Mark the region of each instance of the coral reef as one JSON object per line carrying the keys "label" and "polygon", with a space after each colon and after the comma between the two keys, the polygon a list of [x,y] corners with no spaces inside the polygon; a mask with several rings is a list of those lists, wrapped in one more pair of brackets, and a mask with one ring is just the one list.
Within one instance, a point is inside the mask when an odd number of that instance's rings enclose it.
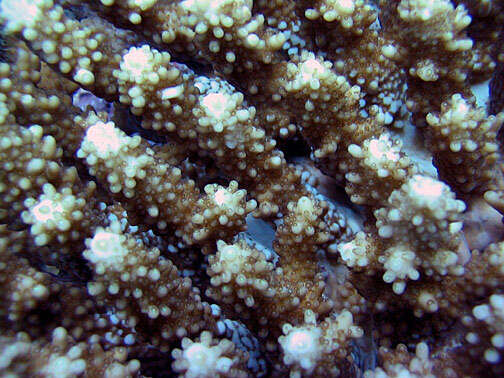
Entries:
{"label": "coral reef", "polygon": [[502,151],[504,46],[504,0],[0,0],[0,375],[44,377],[328,377],[496,377],[504,374],[504,184]]}

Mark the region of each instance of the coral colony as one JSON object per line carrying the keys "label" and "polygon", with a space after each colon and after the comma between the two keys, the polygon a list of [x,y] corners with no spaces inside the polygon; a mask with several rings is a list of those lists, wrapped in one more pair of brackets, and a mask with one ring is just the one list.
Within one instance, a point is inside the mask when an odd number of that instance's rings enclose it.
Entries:
{"label": "coral colony", "polygon": [[504,186],[500,131],[504,116],[504,0],[0,0],[0,376],[5,377],[497,377],[504,375]]}

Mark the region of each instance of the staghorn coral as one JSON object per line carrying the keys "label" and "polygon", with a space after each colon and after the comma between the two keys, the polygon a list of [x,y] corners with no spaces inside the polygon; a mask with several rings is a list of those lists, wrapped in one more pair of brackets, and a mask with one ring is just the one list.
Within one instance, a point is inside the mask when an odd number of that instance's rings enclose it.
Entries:
{"label": "staghorn coral", "polygon": [[[482,107],[476,109],[465,101],[459,94],[455,94],[445,103],[441,104],[441,114],[435,114],[429,113],[426,118],[428,125],[425,131],[428,147],[432,152],[441,177],[446,181],[456,180],[456,185],[462,192],[485,191],[492,188],[492,181],[500,178],[492,172],[497,171],[498,150],[499,146],[496,142],[496,135],[504,120],[501,113],[496,116],[488,116]],[[462,161],[472,162],[467,165],[458,165]],[[460,166],[463,170],[469,167],[469,171],[458,171]],[[472,130],[467,132],[467,128]]]}
{"label": "staghorn coral", "polygon": [[[500,111],[502,63],[502,0],[302,0],[1,0],[0,138],[0,373],[7,376],[184,376],[188,377],[307,376],[377,377],[400,376],[457,377],[500,376],[503,370],[504,226],[495,220],[504,213],[501,147],[498,138],[504,115]],[[488,104],[476,99],[471,88],[495,73]]]}
{"label": "staghorn coral", "polygon": [[52,332],[52,340],[46,343],[31,340],[27,335],[21,332],[11,337],[2,336],[1,349],[3,374],[14,376],[38,375],[49,377],[71,377],[84,374],[92,376],[123,377],[135,377],[139,368],[139,361],[131,360],[125,363],[127,355],[125,348],[116,348],[106,352],[97,344],[75,343],[64,328],[58,327]]}
{"label": "staghorn coral", "polygon": [[174,349],[172,353],[174,359],[173,366],[174,371],[182,373],[181,376],[190,378],[193,377],[210,377],[216,375],[226,377],[247,377],[248,373],[245,365],[246,359],[246,354],[235,348],[234,344],[228,340],[222,340],[218,341],[212,338],[211,332],[206,331],[201,333],[198,341],[194,342],[186,337],[182,341],[182,346],[183,350],[178,349]]}

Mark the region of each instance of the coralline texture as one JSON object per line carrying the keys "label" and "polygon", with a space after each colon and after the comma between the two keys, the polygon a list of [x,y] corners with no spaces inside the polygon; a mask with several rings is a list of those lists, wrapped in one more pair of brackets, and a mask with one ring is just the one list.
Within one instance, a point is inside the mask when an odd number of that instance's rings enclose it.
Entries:
{"label": "coralline texture", "polygon": [[[393,45],[384,47],[383,51],[385,55],[407,67],[410,75],[421,80],[431,82],[444,78],[457,82],[464,81],[467,75],[469,56],[468,50],[472,48],[473,42],[463,32],[472,20],[463,6],[454,7],[450,1],[446,0],[435,1],[429,0],[396,0],[387,2],[382,2],[383,19],[385,28],[399,43],[403,37],[403,43],[408,38],[408,44],[400,44],[406,51]],[[443,49],[446,54],[434,56],[438,49]],[[460,67],[454,68],[452,60],[456,59]]]}
{"label": "coralline texture", "polygon": [[118,52],[130,43],[136,43],[134,35],[123,32],[120,39],[115,35],[106,34],[107,30],[99,19],[86,21],[80,23],[65,16],[62,8],[54,5],[52,0],[38,2],[28,10],[30,15],[26,25],[13,21],[7,23],[6,28],[10,32],[23,30],[23,35],[33,49],[40,52],[42,57],[48,64],[53,65],[60,71],[71,78],[79,84],[91,89],[97,87],[106,89],[101,94],[106,97],[115,92],[116,88],[114,84],[110,82],[110,64],[119,58]]}
{"label": "coralline texture", "polygon": [[234,305],[234,309],[246,318],[252,317],[249,309],[261,309],[261,316],[250,319],[251,326],[256,327],[260,335],[267,336],[270,327],[274,334],[278,332],[280,326],[287,320],[298,322],[302,321],[305,311],[312,310],[319,314],[327,313],[332,306],[330,299],[324,295],[325,284],[322,275],[316,273],[316,265],[313,257],[307,261],[300,261],[296,264],[282,265],[281,261],[279,266],[275,268],[272,263],[268,262],[262,252],[242,242],[231,246],[219,241],[217,254],[209,258],[210,265],[208,270],[213,288],[207,289],[207,295],[222,302]]}
{"label": "coralline texture", "polygon": [[[406,103],[409,109],[416,113],[420,113],[422,118],[427,113],[435,109],[440,100],[445,101],[453,92],[453,88],[459,88],[458,92],[465,92],[467,88],[467,81],[475,71],[479,70],[481,60],[487,59],[492,60],[486,53],[484,58],[472,50],[474,42],[467,34],[466,30],[472,19],[463,5],[456,6],[447,0],[436,1],[426,0],[401,0],[387,1],[380,2],[381,20],[386,36],[392,42],[382,47],[382,53],[407,71],[409,77],[408,82],[408,99]],[[496,67],[494,63],[492,68],[488,67],[487,71]]]}
{"label": "coralline texture", "polygon": [[415,175],[390,195],[386,206],[375,211],[378,238],[360,233],[353,241],[339,245],[338,251],[346,265],[361,271],[365,266],[369,273],[375,273],[377,269],[384,270],[383,280],[388,283],[393,283],[393,291],[397,294],[403,294],[407,280],[419,280],[421,272],[427,276],[452,274],[459,275],[463,273],[463,265],[458,254],[460,231],[462,224],[460,215],[465,209],[465,205],[461,200],[456,200],[445,184],[426,176]]}
{"label": "coralline texture", "polygon": [[[320,0],[312,2],[300,1],[298,6],[304,10],[304,14],[306,18],[312,21],[319,20],[334,30],[333,35],[344,34],[339,38],[353,34],[358,36],[363,34],[366,29],[375,21],[377,16],[375,12],[375,8],[370,4],[362,0],[343,1],[335,0]],[[313,23],[310,25],[317,25]]]}
{"label": "coralline texture", "polygon": [[[183,178],[180,168],[172,166],[157,159],[148,143],[138,136],[129,137],[111,122],[103,123],[93,112],[87,118],[81,121],[86,131],[80,149],[76,152],[77,157],[85,160],[91,174],[108,183],[110,192],[118,193],[127,198],[133,198],[135,211],[151,218],[153,223],[157,222],[157,227],[162,230],[167,227],[166,219],[171,219],[171,223],[179,226],[181,230],[177,233],[186,243],[191,244],[210,238],[227,239],[224,227],[229,224],[232,234],[243,225],[246,214],[255,208],[255,201],[246,202],[244,191],[237,191],[237,184],[230,184],[229,188],[206,186],[207,198],[202,197],[192,180]],[[217,235],[211,235],[211,229],[217,231]],[[178,201],[183,196],[185,201]]]}
{"label": "coralline texture", "polygon": [[[354,305],[348,308],[353,312],[358,312],[362,305],[360,295],[352,288],[339,284],[332,289],[341,293],[340,303],[334,303],[326,293],[327,289],[322,275],[317,270],[315,255],[318,246],[325,242],[324,233],[315,229],[327,227],[324,223],[315,222],[318,209],[307,197],[301,197],[296,204],[289,203],[291,214],[284,219],[284,224],[277,229],[277,235],[274,247],[280,258],[276,266],[267,260],[262,252],[242,241],[238,244],[230,245],[219,242],[217,255],[209,257],[210,266],[207,271],[211,277],[211,284],[215,287],[207,290],[209,296],[234,305],[235,310],[243,313],[251,328],[257,328],[260,335],[264,337],[268,335],[267,326],[272,330],[273,335],[277,334],[281,326],[287,321],[295,325],[303,323],[303,319],[310,313],[310,318],[327,314],[330,309],[338,309],[344,303]],[[250,318],[249,311],[244,311],[242,302],[250,309],[261,309],[262,315],[259,319]],[[294,256],[289,252],[297,245],[303,245]]]}
{"label": "coralline texture", "polygon": [[174,371],[181,373],[180,376],[189,378],[198,377],[209,377],[213,376],[242,378],[250,376],[245,365],[247,357],[243,352],[235,347],[233,343],[228,340],[223,340],[213,339],[211,332],[202,332],[200,337],[195,341],[185,337],[182,341],[182,349],[173,349],[172,354],[174,359],[173,366]]}
{"label": "coralline texture", "polygon": [[58,291],[58,285],[53,286],[54,283],[48,275],[33,268],[26,259],[16,256],[19,252],[15,242],[16,238],[8,234],[4,235],[7,231],[2,228],[2,236],[0,239],[0,265],[1,269],[0,274],[3,289],[2,294],[2,308],[0,312],[0,316],[12,322],[20,321],[25,316],[41,302],[47,301],[52,291]]}
{"label": "coralline texture", "polygon": [[3,168],[1,172],[2,176],[2,196],[1,200],[2,206],[1,219],[14,221],[25,208],[24,201],[28,198],[32,197],[36,198],[45,184],[52,182],[64,186],[72,187],[73,183],[77,180],[77,173],[74,169],[62,167],[55,161],[61,157],[61,149],[57,147],[55,140],[52,136],[43,136],[43,129],[39,126],[33,126],[29,128],[22,128],[16,125],[2,125],[1,132],[2,136],[1,151]]}
{"label": "coralline texture", "polygon": [[[360,145],[354,144],[350,144],[347,148],[349,154],[354,158],[352,170],[344,175],[348,182],[345,188],[352,201],[359,204],[370,203],[373,201],[382,201],[387,194],[391,194],[394,189],[400,187],[405,181],[410,176],[417,172],[417,168],[413,165],[401,149],[401,140],[393,140],[389,134],[385,133],[378,137],[367,139]],[[366,183],[368,190],[363,192],[360,188],[363,183]]]}
{"label": "coralline texture", "polygon": [[[475,358],[477,354],[482,357],[490,364],[495,364],[501,360],[501,355],[503,346],[504,330],[504,296],[495,294],[489,297],[488,301],[479,305],[474,307],[472,311],[472,317],[468,317],[463,320],[468,328],[468,332],[465,336],[466,341],[473,347],[471,353]],[[492,368],[494,374],[501,374],[503,369],[497,365]]]}
{"label": "coralline texture", "polygon": [[54,330],[51,341],[47,343],[36,341],[31,341],[27,334],[21,332],[13,336],[2,336],[0,343],[1,364],[0,369],[4,375],[13,376],[40,375],[46,377],[71,377],[85,374],[89,376],[128,377],[138,377],[139,362],[135,360],[126,361],[128,352],[123,348],[118,348],[104,352],[99,344],[76,343],[67,333],[65,329],[61,327]]}
{"label": "coralline texture", "polygon": [[[151,334],[151,344],[158,346],[175,337],[182,337],[188,334],[198,334],[204,327],[214,328],[209,305],[201,301],[198,290],[193,287],[190,279],[181,277],[177,269],[170,260],[160,257],[160,251],[156,249],[146,250],[142,242],[122,233],[118,221],[105,229],[98,228],[92,239],[86,239],[87,248],[82,254],[90,263],[94,272],[93,280],[88,283],[88,292],[96,299],[98,304],[104,304],[122,309],[117,313],[118,318],[124,321],[132,327],[139,326],[144,334]],[[133,337],[130,343],[135,343]]]}
{"label": "coralline texture", "polygon": [[394,238],[405,240],[407,244],[416,247],[420,245],[427,248],[439,249],[453,241],[452,235],[457,233],[462,225],[459,221],[460,213],[465,210],[465,204],[461,201],[454,198],[454,194],[450,192],[448,186],[427,176],[415,175],[398,190],[394,191],[389,198],[388,206],[378,210],[375,213],[379,235],[384,238]]}
{"label": "coralline texture", "polygon": [[504,121],[504,117],[501,112],[496,116],[489,116],[483,107],[477,108],[470,104],[459,94],[454,94],[451,99],[441,105],[441,113],[428,113],[427,118],[427,127],[425,131],[427,147],[433,152],[434,162],[438,168],[440,177],[462,193],[475,192],[483,192],[491,188],[499,178],[496,164],[499,157],[498,152],[499,145],[496,140],[497,132]]}
{"label": "coralline texture", "polygon": [[[245,183],[252,194],[259,201],[259,212],[267,216],[280,210],[282,190],[290,186],[293,191],[300,191],[299,178],[295,171],[287,166],[282,153],[275,149],[276,141],[267,137],[255,119],[256,109],[243,103],[243,95],[221,80],[198,77],[191,72],[183,72],[170,62],[170,55],[151,50],[147,45],[139,49],[133,47],[123,57],[120,70],[113,71],[120,84],[120,101],[131,106],[134,113],[143,115],[145,106],[149,111],[144,118],[142,125],[164,133],[174,133],[186,143],[190,144],[192,140],[197,139],[199,147],[213,157],[218,165],[229,175],[240,174],[240,182]],[[229,155],[245,160],[234,164],[228,159]],[[144,80],[141,74],[144,70],[152,76]],[[261,186],[257,186],[257,181],[261,181]]]}
{"label": "coralline texture", "polygon": [[[403,127],[404,121],[405,79],[405,72],[382,52],[382,48],[391,43],[377,29],[378,12],[376,6],[366,1],[320,1],[313,4],[309,2],[297,2],[305,16],[311,22],[304,25],[303,33],[307,34],[306,39],[313,41],[315,52],[319,49],[329,59],[334,62],[334,70],[343,75],[354,85],[359,85],[365,101],[364,109],[368,112],[377,112],[376,107],[387,125],[392,124],[396,127]],[[293,56],[293,61],[298,58]]]}
{"label": "coralline texture", "polygon": [[87,220],[97,216],[96,212],[86,203],[91,197],[95,188],[95,184],[90,184],[83,192],[73,193],[72,188],[65,186],[58,191],[51,183],[45,183],[42,188],[43,193],[37,198],[27,198],[23,204],[28,208],[22,214],[23,222],[31,226],[30,231],[34,238],[35,244],[42,246],[48,244],[52,239],[57,239],[57,242],[63,244],[70,240],[78,238],[78,230],[79,226],[85,229],[91,226],[91,222]]}
{"label": "coralline texture", "polygon": [[373,371],[369,371],[365,372],[364,377],[369,378],[402,377],[424,377],[433,378],[439,376],[452,377],[456,377],[457,373],[449,366],[443,366],[445,361],[433,359],[430,353],[428,345],[424,343],[420,343],[415,346],[415,355],[409,354],[406,345],[402,344],[398,345],[395,350],[391,350],[384,348],[380,348],[378,357],[384,361],[383,368],[378,368]]}
{"label": "coralline texture", "polygon": [[[371,108],[374,122],[370,122],[370,114],[360,111],[361,103],[360,87],[356,85],[352,86],[345,77],[332,70],[332,63],[321,59],[306,51],[301,54],[299,63],[289,63],[277,66],[277,71],[270,79],[271,86],[267,89],[272,95],[273,100],[277,102],[283,100],[287,104],[291,104],[290,111],[302,128],[301,132],[313,149],[312,156],[322,164],[324,171],[347,183],[345,188],[352,201],[359,204],[373,204],[385,202],[393,189],[401,185],[408,175],[412,175],[417,170],[410,163],[408,157],[400,151],[400,143],[391,141],[387,143],[388,135],[383,125],[386,121],[386,117],[377,106]],[[365,160],[367,149],[374,158],[384,161],[383,167],[370,160]],[[387,154],[386,149],[392,150]],[[380,141],[374,141],[377,137]]]}
{"label": "coralline texture", "polygon": [[[288,376],[295,377],[460,377],[501,376],[503,371],[504,231],[499,214],[504,215],[504,186],[499,131],[504,121],[498,78],[502,67],[502,0],[271,0],[1,0],[0,5],[0,311],[0,375],[57,377],[76,376],[103,377],[155,376],[210,377]],[[488,110],[472,88],[495,73]]]}
{"label": "coralline texture", "polygon": [[[384,49],[390,42],[375,30],[370,30],[352,44],[343,43],[333,50],[329,49],[330,58],[335,61],[334,68],[337,72],[345,75],[352,83],[360,86],[365,103],[364,110],[369,113],[377,112],[376,107],[378,107],[379,121],[397,128],[402,128],[407,118],[405,106],[407,84],[405,86],[406,71],[385,55]],[[372,57],[370,61],[367,57]]]}
{"label": "coralline texture", "polygon": [[[360,88],[349,84],[345,77],[335,74],[331,69],[332,63],[317,59],[313,54],[306,52],[301,57],[300,63],[288,63],[278,67],[270,88],[268,88],[271,93],[275,93],[279,101],[285,96],[294,107],[294,115],[298,118],[297,122],[301,125],[305,134],[315,149],[313,153],[316,158],[323,158],[335,152],[341,139],[339,134],[334,135],[335,130],[329,126],[333,123],[338,123],[342,126],[351,121],[356,117],[360,95]],[[313,98],[309,97],[314,91],[319,94]]]}
{"label": "coralline texture", "polygon": [[294,327],[287,322],[282,328],[284,335],[280,336],[278,340],[282,350],[282,358],[284,363],[289,367],[291,376],[301,376],[306,374],[316,377],[322,377],[329,373],[332,375],[339,375],[338,363],[341,363],[346,355],[346,350],[345,345],[349,343],[352,338],[357,338],[362,336],[362,330],[353,324],[352,314],[346,310],[341,313],[325,318],[323,322],[317,324],[313,313],[309,311],[305,313],[305,320],[302,326]]}
{"label": "coralline texture", "polygon": [[[139,31],[158,44],[162,43],[169,44],[175,51],[184,53],[194,57],[214,61],[221,71],[229,74],[235,70],[242,71],[256,71],[273,60],[285,40],[283,33],[270,28],[265,25],[265,19],[262,14],[256,15],[252,14],[253,1],[249,0],[234,1],[228,0],[179,0],[177,1],[156,1],[144,7],[132,5],[128,2],[120,1],[101,1],[98,7],[101,11],[108,12],[130,22],[132,26],[140,24]],[[120,12],[114,13],[118,7]]]}
{"label": "coralline texture", "polygon": [[480,295],[492,293],[495,289],[499,287],[501,279],[504,275],[503,265],[504,261],[504,244],[500,242],[489,245],[484,251],[480,252],[475,251],[473,258],[467,265],[469,280],[473,282],[473,288],[468,290],[469,293],[472,290]]}
{"label": "coralline texture", "polygon": [[[3,287],[2,296],[2,304],[0,312],[2,324],[9,325],[9,333],[21,331],[43,343],[50,340],[49,335],[59,327],[64,325],[68,333],[77,341],[96,343],[101,340],[107,340],[107,344],[114,345],[123,344],[122,338],[127,335],[127,328],[113,323],[110,319],[110,313],[106,314],[92,300],[81,286],[64,283],[55,276],[56,268],[51,269],[52,275],[32,267],[33,253],[28,242],[29,238],[24,232],[10,232],[2,229],[1,246],[1,270],[0,275]],[[20,326],[27,322],[31,324],[29,328]]]}
{"label": "coralline texture", "polygon": [[[499,49],[499,34],[502,34],[502,22],[504,18],[502,11],[503,3],[498,0],[478,0],[474,1],[460,0],[455,0],[454,4],[463,4],[467,9],[472,19],[472,21],[468,28],[468,35],[473,39],[474,43],[472,53],[480,62],[475,65],[475,71],[473,74],[476,80],[484,79],[488,79],[489,75],[495,68],[496,63],[494,59]],[[477,71],[481,68],[481,72]]]}
{"label": "coralline texture", "polygon": [[[117,78],[117,85],[99,81],[83,85],[99,94],[105,93],[111,96],[119,96],[120,101],[132,107],[133,113],[142,115],[144,107],[150,108],[149,116],[144,119],[143,126],[166,132],[176,132],[178,137],[190,141],[196,137],[200,139],[198,146],[209,152],[223,168],[228,170],[230,175],[242,171],[242,180],[261,179],[265,176],[274,176],[267,180],[263,179],[260,187],[255,186],[249,189],[259,201],[259,211],[267,217],[279,211],[279,203],[270,203],[290,182],[294,191],[300,191],[298,177],[292,169],[287,168],[281,152],[274,149],[276,141],[266,137],[265,132],[255,125],[255,109],[243,104],[243,95],[224,82],[198,77],[190,72],[184,74],[169,62],[169,53],[161,54],[147,46],[140,48],[132,48],[119,59],[109,60],[104,66],[113,69],[113,77]],[[223,157],[227,153],[233,153],[238,160],[248,157],[253,167],[248,169],[246,162],[229,167],[230,160]],[[90,64],[86,69],[92,77],[99,75],[99,67]],[[127,35],[118,34],[115,38],[122,38],[120,43],[131,43]],[[99,44],[97,48],[102,55],[107,54],[106,45]],[[169,114],[173,115],[170,122],[162,121]],[[55,5],[54,11],[62,14],[62,9]],[[85,28],[85,20],[75,27]],[[33,48],[45,53],[41,47],[36,46]],[[74,63],[70,65],[76,69],[78,64]],[[153,109],[151,103],[159,104]],[[68,74],[59,67],[62,74]],[[268,187],[264,187],[265,183],[270,183]],[[74,33],[69,38],[76,38]],[[111,79],[108,72],[107,80]],[[57,39],[52,41],[57,44]]]}

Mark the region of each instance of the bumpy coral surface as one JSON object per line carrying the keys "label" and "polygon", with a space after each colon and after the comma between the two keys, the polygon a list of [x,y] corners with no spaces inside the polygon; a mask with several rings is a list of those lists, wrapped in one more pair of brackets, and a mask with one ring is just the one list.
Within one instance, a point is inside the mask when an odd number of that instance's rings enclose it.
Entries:
{"label": "bumpy coral surface", "polygon": [[429,377],[496,377],[504,375],[504,185],[502,152],[504,39],[504,0],[0,0],[0,375],[11,377]]}

